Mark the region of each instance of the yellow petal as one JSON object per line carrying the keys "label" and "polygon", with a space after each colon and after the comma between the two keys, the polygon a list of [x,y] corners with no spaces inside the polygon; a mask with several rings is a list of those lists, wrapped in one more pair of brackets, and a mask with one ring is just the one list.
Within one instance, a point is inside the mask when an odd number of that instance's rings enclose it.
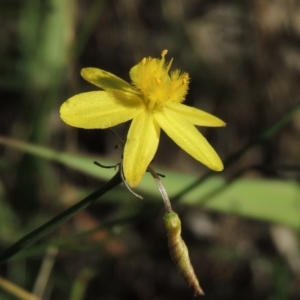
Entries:
{"label": "yellow petal", "polygon": [[89,67],[91,68],[86,68],[82,69],[81,74],[84,79],[89,82],[105,90],[116,90],[130,92],[136,94],[140,94],[134,87],[127,82],[113,74],[103,70],[95,68]]}
{"label": "yellow petal", "polygon": [[223,170],[223,164],[218,155],[200,132],[196,129],[197,128],[179,114],[170,110],[164,109],[156,112],[154,116],[158,123],[161,127],[174,142],[190,155],[211,169],[217,171]]}
{"label": "yellow petal", "polygon": [[155,154],[158,146],[160,134],[160,129],[157,123],[153,118],[153,114],[146,111],[142,113],[133,119],[132,123],[129,130],[125,146],[124,153],[123,168],[125,177],[129,185],[133,187],[138,185],[147,169]]}
{"label": "yellow petal", "polygon": [[200,126],[215,127],[219,127],[226,126],[226,123],[225,123],[220,119],[206,112],[180,103],[173,102],[169,102],[165,104],[166,108],[174,111],[178,113],[184,117],[190,122],[195,125]]}
{"label": "yellow petal", "polygon": [[73,96],[63,103],[60,109],[61,119],[66,123],[72,126],[76,127],[89,129],[98,128],[108,128],[132,119],[140,113],[144,109],[144,105],[138,97],[130,93],[113,91],[109,92],[101,91],[91,92],[83,93]]}

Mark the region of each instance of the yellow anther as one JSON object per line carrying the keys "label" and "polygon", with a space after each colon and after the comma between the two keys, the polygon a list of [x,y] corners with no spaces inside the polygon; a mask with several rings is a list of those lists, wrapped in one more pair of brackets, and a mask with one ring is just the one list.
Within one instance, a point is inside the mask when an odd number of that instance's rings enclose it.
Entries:
{"label": "yellow anther", "polygon": [[162,57],[166,57],[164,56],[168,53],[168,49],[167,51],[166,49],[162,51],[161,54]]}
{"label": "yellow anther", "polygon": [[184,74],[182,77],[182,84],[185,85],[187,84],[188,78],[189,78],[187,74]]}
{"label": "yellow anther", "polygon": [[146,64],[146,60],[148,60],[144,57],[141,62],[143,66]]}
{"label": "yellow anther", "polygon": [[160,78],[156,77],[156,81],[158,85],[159,84],[160,86],[161,82]]}

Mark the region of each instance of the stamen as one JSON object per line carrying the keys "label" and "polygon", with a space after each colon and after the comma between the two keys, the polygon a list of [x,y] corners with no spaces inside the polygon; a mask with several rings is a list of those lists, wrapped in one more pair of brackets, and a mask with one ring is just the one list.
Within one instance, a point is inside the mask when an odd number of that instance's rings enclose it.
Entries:
{"label": "stamen", "polygon": [[146,64],[146,58],[144,57],[141,62],[143,66]]}
{"label": "stamen", "polygon": [[165,49],[165,51],[164,49],[161,53],[161,55],[164,59],[165,56],[168,52],[169,51]]}
{"label": "stamen", "polygon": [[173,58],[172,58],[169,63],[166,69],[167,73],[168,73],[171,67],[173,60]]}
{"label": "stamen", "polygon": [[157,77],[155,78],[157,83],[158,84],[160,85],[161,84],[161,80]]}
{"label": "stamen", "polygon": [[182,84],[185,85],[186,85],[189,78],[188,74],[184,74],[182,77]]}

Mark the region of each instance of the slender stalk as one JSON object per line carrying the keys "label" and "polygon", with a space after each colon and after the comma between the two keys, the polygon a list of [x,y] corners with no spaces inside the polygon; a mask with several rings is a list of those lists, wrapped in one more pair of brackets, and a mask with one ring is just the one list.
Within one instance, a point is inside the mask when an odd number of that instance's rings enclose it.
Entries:
{"label": "slender stalk", "polygon": [[148,170],[154,179],[157,185],[163,199],[165,207],[166,212],[169,213],[173,212],[171,205],[171,203],[165,188],[164,187],[160,179],[160,178],[153,168],[149,165],[148,168]]}

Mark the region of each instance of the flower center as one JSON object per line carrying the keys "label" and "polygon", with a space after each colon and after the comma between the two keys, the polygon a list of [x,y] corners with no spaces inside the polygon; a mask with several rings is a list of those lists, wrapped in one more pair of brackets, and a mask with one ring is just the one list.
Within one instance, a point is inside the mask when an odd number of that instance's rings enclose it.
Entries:
{"label": "flower center", "polygon": [[165,55],[167,54],[167,50],[163,50],[161,54],[162,59],[148,58],[143,58],[141,62],[134,66],[130,71],[130,75],[133,85],[143,93],[143,100],[147,109],[151,111],[162,108],[165,103],[170,101],[179,102],[185,101],[184,100],[188,90],[189,78],[188,74],[179,70],[174,70],[169,76],[169,71],[173,62],[172,58],[169,63],[165,63]]}

